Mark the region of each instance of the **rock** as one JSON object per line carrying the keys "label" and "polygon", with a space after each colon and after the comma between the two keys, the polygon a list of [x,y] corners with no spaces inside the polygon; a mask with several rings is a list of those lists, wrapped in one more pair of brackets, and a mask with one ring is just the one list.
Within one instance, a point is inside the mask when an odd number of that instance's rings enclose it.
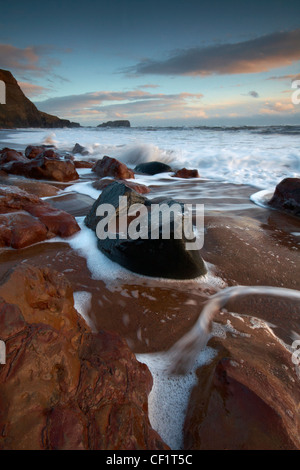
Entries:
{"label": "rock", "polygon": [[13,161],[1,165],[1,169],[10,174],[19,175],[29,178],[42,179],[64,182],[73,181],[79,178],[79,177],[74,164],[70,159],[62,160],[58,154],[52,150],[47,150],[30,160],[28,158],[27,161]]}
{"label": "rock", "polygon": [[85,161],[78,160],[74,160],[75,169],[76,168],[93,168],[95,164],[95,162]]}
{"label": "rock", "polygon": [[150,175],[153,175],[161,173],[168,172],[172,171],[171,167],[168,165],[164,163],[160,162],[147,162],[149,163],[144,163],[140,164],[135,167],[134,171],[137,172]]}
{"label": "rock", "polygon": [[[119,196],[127,196],[127,209],[134,204],[141,204],[145,206],[148,212],[147,219],[140,223],[146,223],[148,227],[148,239],[120,239],[117,229],[116,239],[108,238],[102,240],[98,239],[98,247],[106,256],[128,269],[132,271],[143,275],[177,279],[187,279],[206,274],[206,268],[198,250],[187,250],[185,245],[187,240],[183,232],[181,239],[174,239],[174,217],[171,213],[170,232],[170,239],[162,239],[162,224],[158,225],[159,239],[151,239],[151,205],[154,201],[149,200],[131,189],[122,183],[115,182],[105,188],[102,193],[94,204],[90,212],[85,219],[85,224],[90,228],[95,231],[97,230],[97,225],[101,218],[96,213],[98,206],[102,204],[111,204],[115,209],[119,209]],[[164,203],[170,207],[177,201],[169,200],[159,201]],[[128,226],[131,220],[129,216],[128,221]]]}
{"label": "rock", "polygon": [[89,155],[89,151],[84,147],[77,143],[76,143],[72,151],[73,154],[80,154],[84,156]]}
{"label": "rock", "polygon": [[297,216],[300,216],[300,178],[286,178],[277,185],[273,196],[269,202],[269,205],[274,208],[283,210]]}
{"label": "rock", "polygon": [[27,180],[21,177],[10,175],[6,175],[4,178],[0,173],[0,185],[9,185],[16,186],[21,189],[31,194],[33,194],[39,197],[46,197],[55,196],[60,190],[53,185],[34,180]]}
{"label": "rock", "polygon": [[27,160],[27,158],[23,156],[24,155],[20,152],[16,152],[18,151],[8,148],[3,148],[0,152],[0,163],[1,165],[6,163],[18,161],[19,162],[26,162]]}
{"label": "rock", "polygon": [[130,169],[123,163],[118,161],[117,159],[105,156],[100,160],[98,160],[92,169],[99,177],[103,177],[110,176],[114,177],[118,179],[129,179],[134,178],[134,172]]}
{"label": "rock", "polygon": [[11,72],[0,69],[0,79],[6,84],[6,104],[0,104],[0,128],[25,128],[29,127],[48,128],[76,127],[80,127],[79,124],[70,122],[69,120],[61,119],[38,110],[34,104],[25,96]]}
{"label": "rock", "polygon": [[0,400],[1,404],[0,419],[0,449],[8,450],[164,450],[168,448],[149,424],[147,398],[152,386],[152,377],[147,367],[137,361],[125,342],[116,334],[103,331],[96,334],[91,332],[74,308],[72,288],[64,275],[51,270],[22,265],[13,272],[8,274],[0,286],[0,336],[6,345],[6,364],[0,366]]}
{"label": "rock", "polygon": [[184,178],[199,178],[200,176],[197,169],[188,169],[184,168],[179,170],[178,170],[174,173],[173,177]]}
{"label": "rock", "polygon": [[[26,147],[25,151],[25,155],[28,159],[32,159],[43,153],[49,146],[48,145],[34,146],[30,145]],[[53,147],[51,146],[49,147],[51,148]]]}
{"label": "rock", "polygon": [[127,120],[116,120],[114,121],[109,121],[101,124],[96,127],[129,127],[131,126],[129,121]]}
{"label": "rock", "polygon": [[9,246],[16,249],[25,247],[30,245],[53,237],[57,235],[63,237],[68,237],[80,230],[76,220],[70,214],[54,208],[49,204],[43,201],[37,197],[22,190],[14,186],[8,186],[0,185],[0,246]]}
{"label": "rock", "polygon": [[[291,359],[291,354],[276,337],[268,326],[259,320],[257,326],[254,318],[245,315],[241,317],[223,313],[218,318],[218,323],[225,325],[230,321],[231,331],[227,329],[226,334],[211,339],[208,344],[219,352],[213,362],[197,370],[198,382],[191,394],[184,429],[184,445],[186,449],[272,450],[300,448],[299,429],[300,422],[298,409],[300,396],[299,389],[295,385],[299,379]],[[234,312],[238,311],[235,306]]]}
{"label": "rock", "polygon": [[130,181],[124,181],[115,179],[105,178],[106,179],[101,179],[92,183],[93,187],[98,190],[102,190],[110,184],[114,182],[117,182],[125,184],[128,187],[141,194],[145,194],[150,192],[150,188],[145,185]]}

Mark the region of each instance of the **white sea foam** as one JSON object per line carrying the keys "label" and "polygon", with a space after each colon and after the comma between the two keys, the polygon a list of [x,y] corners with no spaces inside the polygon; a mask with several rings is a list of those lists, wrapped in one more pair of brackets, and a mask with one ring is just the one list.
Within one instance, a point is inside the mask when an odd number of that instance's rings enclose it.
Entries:
{"label": "white sea foam", "polygon": [[195,371],[198,367],[208,363],[212,360],[216,353],[212,348],[207,347],[200,353],[192,370],[188,373],[182,376],[176,375],[169,375],[167,371],[171,368],[171,359],[167,353],[139,354],[136,356],[139,361],[147,365],[153,377],[153,387],[148,398],[149,410],[149,418],[152,426],[160,435],[165,442],[170,446],[172,450],[180,450],[183,445],[183,426],[190,394],[193,387],[197,382],[197,378]]}
{"label": "white sea foam", "polygon": [[156,132],[141,128],[117,129],[83,129],[56,129],[54,133],[47,130],[25,130],[13,131],[5,138],[6,142],[15,143],[20,145],[37,144],[48,142],[54,143],[59,149],[71,150],[76,142],[86,147],[94,158],[101,158],[106,155],[120,159],[130,166],[134,166],[138,163],[157,160],[170,164],[175,168],[184,167],[197,168],[201,177],[220,180],[240,184],[249,184],[262,189],[273,188],[285,177],[295,177],[299,175],[300,162],[299,143],[299,136],[281,133],[275,134],[255,133],[245,130],[237,132],[216,131],[201,129],[156,129]]}
{"label": "white sea foam", "polygon": [[84,291],[76,291],[78,292],[74,292],[74,307],[83,318],[92,331],[96,331],[96,330],[92,321],[89,316],[89,312],[91,307],[91,300],[92,294],[88,292]]}
{"label": "white sea foam", "polygon": [[250,196],[250,200],[260,207],[271,209],[271,208],[268,204],[268,203],[272,197],[274,192],[274,189],[266,189],[264,190],[263,190],[256,192]]}

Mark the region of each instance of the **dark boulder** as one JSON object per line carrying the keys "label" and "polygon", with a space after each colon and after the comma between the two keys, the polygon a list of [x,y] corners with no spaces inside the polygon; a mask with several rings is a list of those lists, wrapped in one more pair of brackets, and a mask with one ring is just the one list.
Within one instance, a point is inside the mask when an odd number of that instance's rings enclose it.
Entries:
{"label": "dark boulder", "polygon": [[297,216],[300,216],[300,178],[286,178],[279,183],[276,187],[274,194],[268,204],[272,207],[283,210]]}
{"label": "dark boulder", "polygon": [[130,169],[123,163],[114,158],[108,156],[104,156],[102,159],[97,161],[92,170],[94,172],[100,177],[105,177],[110,176],[114,177],[118,179],[129,179],[134,178],[134,172]]}
{"label": "dark boulder", "polygon": [[172,171],[172,168],[168,165],[162,162],[155,162],[157,161],[153,162],[143,163],[136,166],[134,170],[137,172],[150,175],[153,175],[161,173],[168,172]]}
{"label": "dark boulder", "polygon": [[150,192],[150,188],[148,186],[137,183],[132,181],[128,181],[124,180],[124,181],[108,178],[104,178],[94,182],[92,184],[93,187],[98,190],[102,190],[110,184],[114,182],[117,182],[125,184],[128,187],[134,190],[138,193],[142,194],[146,194]]}
{"label": "dark boulder", "polygon": [[76,143],[72,151],[73,154],[81,154],[83,156],[89,155],[89,151],[84,147],[77,143]]}
{"label": "dark boulder", "polygon": [[[166,239],[162,238],[163,227],[160,220],[158,227],[158,239],[151,238],[151,207],[154,201],[149,200],[125,185],[121,183],[115,182],[105,188],[102,193],[94,204],[90,212],[85,219],[85,224],[94,231],[97,231],[97,225],[102,218],[96,215],[97,208],[102,204],[111,204],[119,214],[119,196],[127,196],[127,209],[134,204],[141,204],[147,208],[146,218],[143,222],[148,228],[147,238],[130,239],[130,238],[122,239],[118,231],[118,227],[114,238],[98,239],[98,248],[108,257],[131,271],[141,274],[149,276],[178,279],[191,279],[205,274],[206,270],[204,262],[200,255],[199,250],[186,250],[186,244],[187,240],[182,230],[181,238],[177,239],[174,235],[175,230],[174,215],[171,211],[170,218],[170,237]],[[165,200],[160,202],[171,208],[175,204],[180,204],[173,200]],[[133,218],[128,217],[127,222],[129,226]]]}

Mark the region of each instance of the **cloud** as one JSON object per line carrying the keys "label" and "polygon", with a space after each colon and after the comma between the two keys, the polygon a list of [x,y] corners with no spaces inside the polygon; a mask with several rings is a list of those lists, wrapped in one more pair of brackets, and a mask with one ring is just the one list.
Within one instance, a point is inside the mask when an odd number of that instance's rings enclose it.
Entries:
{"label": "cloud", "polygon": [[290,65],[294,62],[300,59],[300,29],[284,32],[277,32],[242,42],[222,44],[205,47],[197,47],[179,51],[175,53],[165,60],[152,60],[148,59],[141,62],[132,67],[126,69],[126,72],[136,75],[144,75],[148,74],[161,75],[176,75],[205,76],[215,74],[223,75],[226,74],[236,74],[257,73],[267,71],[271,69]]}
{"label": "cloud", "polygon": [[253,90],[254,91],[249,91],[247,95],[248,96],[250,96],[254,98],[258,98],[259,96],[258,92],[257,92]]}
{"label": "cloud", "polygon": [[284,81],[288,80],[292,81],[296,80],[300,80],[300,75],[298,74],[289,74],[291,75],[274,76],[268,78],[265,80],[275,80]]}
{"label": "cloud", "polygon": [[280,113],[293,113],[296,111],[294,105],[289,101],[285,101],[287,102],[277,102],[273,103],[267,102],[265,103],[265,107],[260,110],[260,114],[272,115]]}
{"label": "cloud", "polygon": [[51,89],[34,84],[27,82],[18,82],[18,83],[22,90],[25,95],[30,98],[38,96],[43,95],[49,91]]}
{"label": "cloud", "polygon": [[30,74],[34,74],[38,76],[42,76],[50,74],[55,79],[65,80],[64,78],[54,74],[52,72],[54,68],[60,65],[60,61],[50,55],[58,52],[68,53],[71,51],[67,49],[59,49],[53,46],[29,46],[25,48],[19,48],[9,44],[0,44],[0,63],[2,69],[6,69],[18,75],[28,72]]}
{"label": "cloud", "polygon": [[143,84],[145,85],[140,85],[136,87],[139,89],[146,89],[150,88],[155,89],[153,88],[157,88],[161,87],[159,85],[151,84]]}
{"label": "cloud", "polygon": [[204,117],[205,116],[201,102],[203,95],[199,93],[194,94],[185,92],[177,94],[151,93],[139,90],[121,92],[109,91],[100,91],[76,95],[72,95],[48,99],[43,101],[35,102],[40,110],[63,117],[73,118],[80,117],[85,120],[89,119],[106,118],[110,119],[135,115],[135,116],[154,115],[158,117],[164,117],[168,115],[181,115],[189,113]]}

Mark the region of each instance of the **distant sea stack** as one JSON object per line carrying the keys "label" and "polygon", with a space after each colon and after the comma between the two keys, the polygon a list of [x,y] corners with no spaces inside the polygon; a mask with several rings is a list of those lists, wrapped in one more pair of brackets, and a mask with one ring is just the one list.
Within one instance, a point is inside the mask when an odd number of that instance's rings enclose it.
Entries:
{"label": "distant sea stack", "polygon": [[71,122],[69,120],[61,119],[43,112],[39,111],[36,107],[24,94],[13,75],[8,71],[0,69],[0,80],[5,83],[6,93],[6,104],[0,104],[0,128],[26,128],[30,127],[47,128],[80,127],[80,124]]}
{"label": "distant sea stack", "polygon": [[101,124],[96,127],[125,127],[127,128],[132,126],[128,120],[117,120],[115,121],[109,121]]}

